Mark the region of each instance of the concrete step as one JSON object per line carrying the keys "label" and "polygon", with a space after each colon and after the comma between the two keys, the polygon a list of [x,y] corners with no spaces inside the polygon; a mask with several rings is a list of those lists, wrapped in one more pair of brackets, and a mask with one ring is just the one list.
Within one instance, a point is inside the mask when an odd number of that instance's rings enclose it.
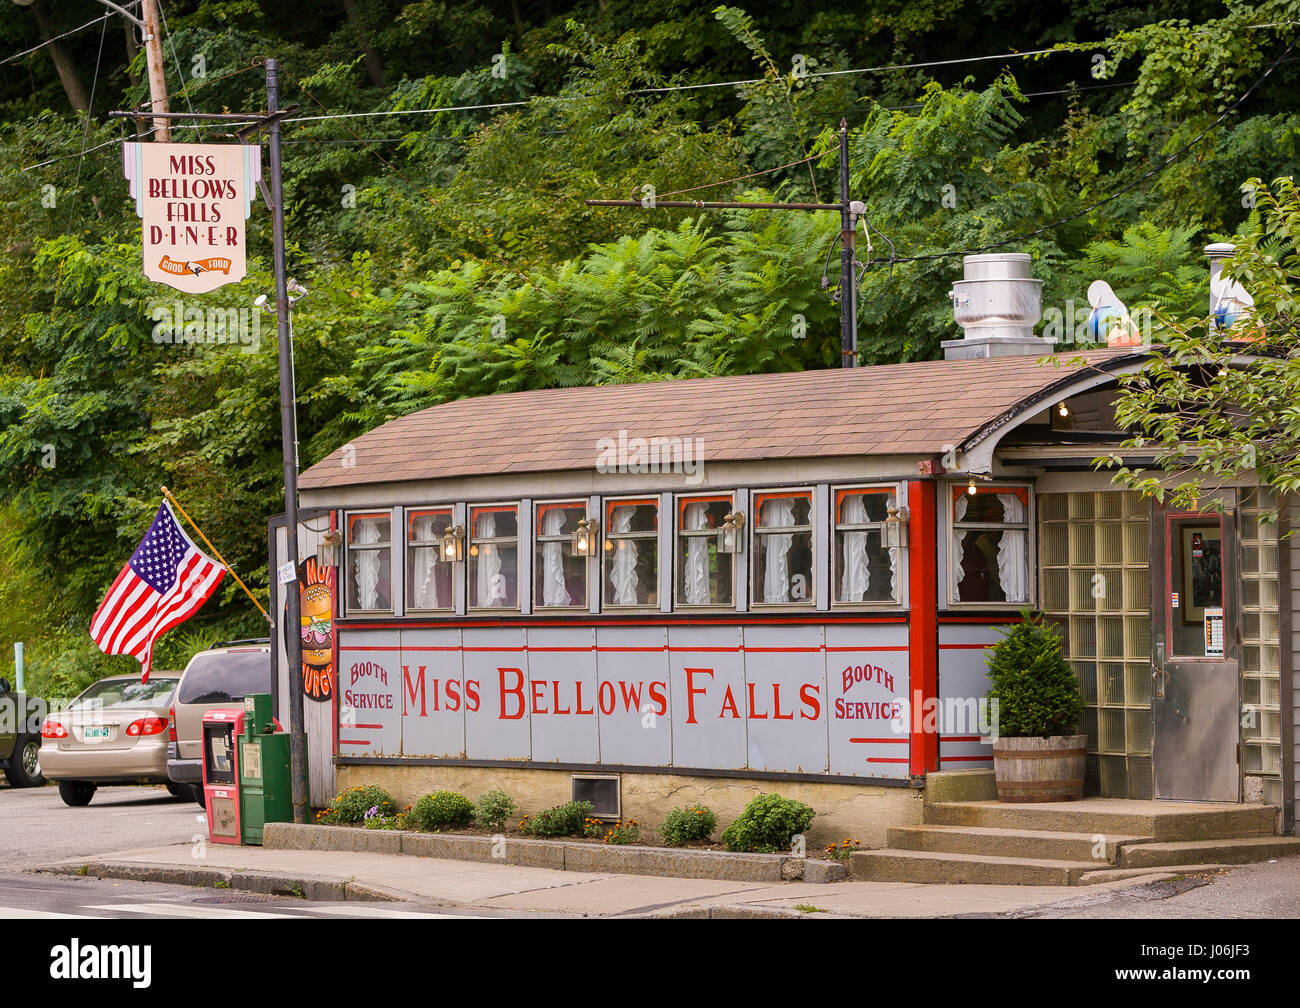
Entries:
{"label": "concrete step", "polygon": [[1136,836],[1034,829],[1003,829],[973,826],[924,825],[888,829],[887,846],[895,850],[973,854],[985,856],[1058,860],[1076,862],[1089,862],[1095,867],[1116,864],[1116,853],[1121,844],[1138,844],[1150,838]]}
{"label": "concrete step", "polygon": [[905,851],[887,849],[855,852],[851,856],[850,872],[853,878],[861,880],[946,884],[968,884],[1068,886],[1077,884],[1082,876],[1098,868],[1097,863],[1036,858],[994,857],[962,853]]}
{"label": "concrete step", "polygon": [[992,801],[949,802],[928,804],[923,816],[926,824],[1003,829],[1150,837],[1158,841],[1198,840],[1274,835],[1278,810],[1275,806],[1197,803],[1088,798],[1081,801],[1025,804],[1011,804]]}
{"label": "concrete step", "polygon": [[1240,864],[1265,861],[1275,858],[1300,854],[1300,837],[1267,836],[1257,837],[1147,843],[1121,847],[1117,868],[1143,868],[1213,863],[1218,864]]}

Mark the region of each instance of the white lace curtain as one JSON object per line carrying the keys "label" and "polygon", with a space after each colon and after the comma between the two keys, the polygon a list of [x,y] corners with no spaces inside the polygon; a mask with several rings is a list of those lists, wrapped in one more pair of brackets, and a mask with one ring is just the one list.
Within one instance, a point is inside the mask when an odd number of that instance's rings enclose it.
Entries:
{"label": "white lace curtain", "polygon": [[[763,601],[769,603],[787,603],[791,601],[790,590],[789,554],[793,543],[793,534],[768,534],[762,536],[764,555]],[[794,502],[788,498],[765,501],[760,518],[763,528],[794,526]]]}
{"label": "white lace curtain", "polygon": [[[381,560],[380,551],[372,549],[356,550],[354,557],[354,576],[357,589],[357,603],[360,609],[381,609],[379,587]],[[352,542],[359,546],[382,542],[381,518],[359,518],[354,521]]]}
{"label": "white lace curtain", "polygon": [[[1023,602],[1028,600],[1027,529],[1002,529],[997,554],[999,582],[1007,602]],[[1027,517],[1026,507],[1017,494],[997,492],[996,496],[1003,509],[1002,522],[1024,522]],[[955,520],[959,522],[965,518],[969,502],[968,495],[964,494],[955,501]],[[959,546],[964,547],[968,536],[975,534],[975,530],[968,530],[963,535]]]}
{"label": "white lace curtain", "polygon": [[[613,592],[613,605],[633,606],[639,604],[639,591],[637,567],[638,548],[634,539],[616,539],[610,575]],[[629,505],[612,508],[609,531],[616,532],[630,532],[636,507]]]}
{"label": "white lace curtain", "polygon": [[[495,544],[480,544],[476,586],[479,606],[495,606],[504,605],[507,600],[501,558]],[[476,523],[475,537],[489,538],[495,535],[495,517],[490,512],[479,516]]]}
{"label": "white lace curtain", "polygon": [[[563,557],[563,541],[550,541],[543,544],[543,562],[542,605],[560,607],[572,605],[571,597],[567,591]],[[548,536],[558,535],[563,531],[566,514],[561,508],[551,507],[543,515],[541,534]]]}
{"label": "white lace curtain", "polygon": [[[686,552],[684,576],[684,598],[689,605],[708,605],[712,600],[710,596],[709,541],[707,537],[694,536],[686,538]],[[684,527],[689,530],[703,530],[707,524],[707,502],[693,502],[686,505],[684,512]]]}
{"label": "white lace curtain", "polygon": [[[844,532],[843,541],[842,570],[840,600],[846,602],[858,602],[865,601],[870,590],[871,579],[868,550],[868,532],[864,530]],[[868,519],[865,504],[865,494],[852,494],[846,498],[840,521],[845,524],[865,523]],[[898,599],[898,585],[899,549],[892,546],[889,550],[890,562],[890,580],[891,598]],[[895,507],[895,497],[891,494],[886,497],[885,505],[887,509]]]}
{"label": "white lace curtain", "polygon": [[[440,603],[436,576],[437,572],[437,547],[425,547],[412,550],[412,568],[411,597],[407,605],[413,609],[434,609],[449,604],[450,599]],[[429,541],[435,539],[435,516],[421,515],[413,519],[411,531],[412,539],[418,541]]]}

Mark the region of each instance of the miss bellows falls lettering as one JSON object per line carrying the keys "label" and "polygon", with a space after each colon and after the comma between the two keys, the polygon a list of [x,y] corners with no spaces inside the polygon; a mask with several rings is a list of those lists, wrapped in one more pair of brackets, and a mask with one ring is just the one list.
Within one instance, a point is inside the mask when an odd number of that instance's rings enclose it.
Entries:
{"label": "miss bellows falls lettering", "polygon": [[128,143],[124,145],[124,172],[142,222],[144,276],[188,293],[205,293],[246,276],[245,227],[254,188],[260,173],[260,149],[257,145],[229,144],[218,145],[196,144]]}

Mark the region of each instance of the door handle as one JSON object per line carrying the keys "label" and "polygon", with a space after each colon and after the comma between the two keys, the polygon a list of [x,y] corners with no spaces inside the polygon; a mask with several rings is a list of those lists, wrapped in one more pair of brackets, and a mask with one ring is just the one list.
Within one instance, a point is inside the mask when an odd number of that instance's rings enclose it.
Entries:
{"label": "door handle", "polygon": [[1165,647],[1164,642],[1157,642],[1155,650],[1155,655],[1152,665],[1152,679],[1155,697],[1162,700],[1165,696],[1165,687],[1168,675],[1164,667]]}

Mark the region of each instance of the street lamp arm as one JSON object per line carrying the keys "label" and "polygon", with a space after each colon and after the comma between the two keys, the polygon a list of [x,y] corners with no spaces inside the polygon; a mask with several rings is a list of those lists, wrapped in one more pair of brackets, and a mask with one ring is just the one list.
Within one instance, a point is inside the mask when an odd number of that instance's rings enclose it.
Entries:
{"label": "street lamp arm", "polygon": [[111,0],[98,0],[96,1],[120,14],[138,28],[147,32],[145,22]]}

